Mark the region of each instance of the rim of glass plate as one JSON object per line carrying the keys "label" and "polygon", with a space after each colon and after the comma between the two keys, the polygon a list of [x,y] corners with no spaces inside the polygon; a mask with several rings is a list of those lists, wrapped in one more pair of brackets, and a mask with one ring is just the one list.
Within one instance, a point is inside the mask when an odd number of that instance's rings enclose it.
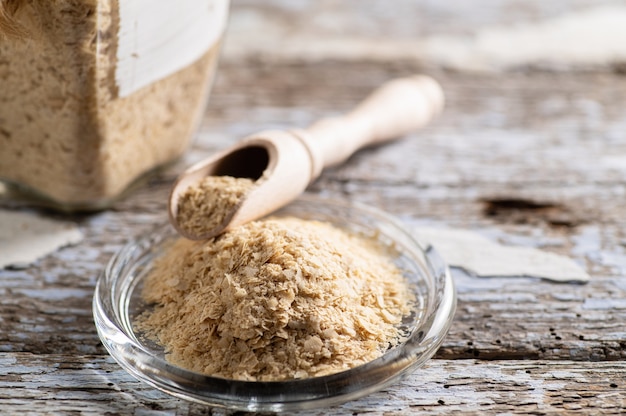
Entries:
{"label": "rim of glass plate", "polygon": [[427,293],[421,293],[423,310],[411,334],[398,346],[391,349],[377,359],[352,369],[329,375],[296,380],[263,382],[231,380],[200,374],[174,366],[145,347],[133,333],[128,311],[131,293],[141,278],[140,269],[147,266],[162,243],[177,236],[169,225],[161,224],[152,232],[130,242],[114,254],[97,280],[93,301],[94,320],[101,340],[112,357],[128,372],[136,378],[172,396],[208,405],[246,411],[292,411],[332,406],[362,397],[386,387],[412,372],[434,355],[449,330],[456,308],[456,293],[449,269],[432,246],[422,244],[412,236],[398,220],[383,211],[359,203],[309,195],[304,195],[274,215],[295,215],[329,220],[341,226],[359,216],[375,223],[375,227],[359,219],[358,227],[374,230],[389,241],[399,253],[413,262],[426,281]]}

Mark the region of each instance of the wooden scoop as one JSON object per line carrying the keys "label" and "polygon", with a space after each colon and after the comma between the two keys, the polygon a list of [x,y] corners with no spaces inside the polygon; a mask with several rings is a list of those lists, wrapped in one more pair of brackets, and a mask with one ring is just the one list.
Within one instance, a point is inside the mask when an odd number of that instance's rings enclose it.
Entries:
{"label": "wooden scoop", "polygon": [[[205,239],[213,237],[232,227],[257,219],[274,211],[298,197],[320,174],[323,168],[342,163],[356,151],[365,146],[386,142],[425,125],[442,110],[444,101],[442,89],[436,81],[426,76],[419,75],[389,81],[376,90],[351,112],[340,117],[324,119],[304,130],[276,131],[265,131],[248,136],[230,148],[197,163],[180,175],[172,190],[169,201],[169,219],[181,235],[191,239]],[[191,235],[179,226],[177,219],[179,198],[188,188],[206,176],[227,176],[251,178],[255,181],[255,186],[225,218],[221,225],[202,235]]]}

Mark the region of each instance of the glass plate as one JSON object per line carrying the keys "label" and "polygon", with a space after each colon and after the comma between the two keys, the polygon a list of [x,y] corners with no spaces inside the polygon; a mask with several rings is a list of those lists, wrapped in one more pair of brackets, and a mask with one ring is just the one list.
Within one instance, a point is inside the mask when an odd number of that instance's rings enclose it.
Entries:
{"label": "glass plate", "polygon": [[154,260],[178,236],[170,226],[158,226],[154,232],[129,243],[114,255],[97,281],[93,304],[94,318],[99,335],[104,345],[117,362],[133,376],[173,396],[209,405],[247,411],[290,411],[335,405],[361,397],[389,386],[419,367],[433,355],[441,344],[450,327],[456,307],[455,289],[448,268],[431,246],[422,245],[392,217],[378,210],[358,204],[312,196],[303,196],[272,216],[295,216],[300,218],[321,220],[377,239],[391,248],[397,254],[393,260],[409,281],[417,300],[414,311],[403,321],[400,329],[406,336],[401,343],[373,361],[345,371],[325,376],[286,381],[265,382],[232,380],[208,376],[180,368],[167,362],[162,347],[144,338],[133,329],[133,319],[147,307],[140,298],[141,285]]}

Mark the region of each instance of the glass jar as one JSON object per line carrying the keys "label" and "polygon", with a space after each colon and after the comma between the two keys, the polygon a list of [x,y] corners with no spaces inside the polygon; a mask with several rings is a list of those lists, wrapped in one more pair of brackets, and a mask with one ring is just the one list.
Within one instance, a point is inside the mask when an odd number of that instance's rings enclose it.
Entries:
{"label": "glass jar", "polygon": [[107,207],[141,176],[179,157],[187,148],[203,113],[216,68],[219,47],[228,16],[228,0],[0,0],[0,146],[0,180],[13,189],[17,188],[65,210],[96,209]]}

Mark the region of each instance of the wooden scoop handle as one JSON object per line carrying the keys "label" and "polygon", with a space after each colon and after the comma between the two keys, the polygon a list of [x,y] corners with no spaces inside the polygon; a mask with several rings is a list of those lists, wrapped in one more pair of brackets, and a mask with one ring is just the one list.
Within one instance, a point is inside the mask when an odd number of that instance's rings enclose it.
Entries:
{"label": "wooden scoop handle", "polygon": [[314,124],[299,135],[306,142],[311,151],[315,171],[314,176],[318,176],[323,168],[343,163],[357,150],[366,146],[385,142],[397,138],[425,125],[443,109],[444,96],[440,85],[432,78],[422,75],[417,75],[411,77],[395,79],[384,84],[376,90],[351,112],[340,117],[324,119]]}

